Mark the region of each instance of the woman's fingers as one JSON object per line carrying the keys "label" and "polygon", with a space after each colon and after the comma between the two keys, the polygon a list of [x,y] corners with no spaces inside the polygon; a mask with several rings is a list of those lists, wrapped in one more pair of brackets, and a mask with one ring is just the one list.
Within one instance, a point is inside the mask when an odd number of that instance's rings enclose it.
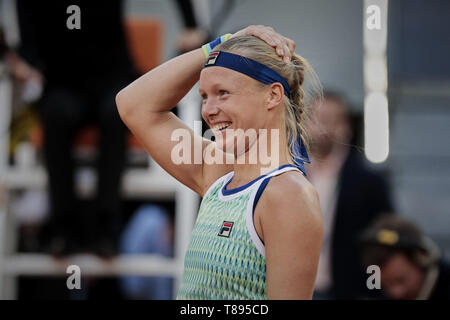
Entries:
{"label": "woman's fingers", "polygon": [[292,55],[292,54],[287,44],[284,44],[284,54],[283,59],[286,63],[287,62],[291,61]]}
{"label": "woman's fingers", "polygon": [[234,37],[244,35],[252,35],[257,37],[264,41],[274,48],[278,56],[282,57],[285,62],[290,62],[291,58],[294,53],[296,45],[294,41],[290,39],[283,36],[275,31],[272,27],[268,27],[260,25],[252,25],[232,35]]}
{"label": "woman's fingers", "polygon": [[270,35],[274,42],[274,45],[272,45],[276,50],[277,54],[281,57],[282,57],[285,62],[289,62],[291,59],[293,52],[292,50],[292,53],[287,42],[284,37],[275,32],[271,32]]}
{"label": "woman's fingers", "polygon": [[289,51],[293,54],[294,54],[296,46],[296,43],[292,40],[286,37],[284,37],[286,43],[289,49]]}
{"label": "woman's fingers", "polygon": [[255,36],[256,36],[263,40],[270,45],[275,48],[278,46],[278,42],[273,36],[273,35],[268,32],[264,30],[259,31],[261,32],[256,32]]}

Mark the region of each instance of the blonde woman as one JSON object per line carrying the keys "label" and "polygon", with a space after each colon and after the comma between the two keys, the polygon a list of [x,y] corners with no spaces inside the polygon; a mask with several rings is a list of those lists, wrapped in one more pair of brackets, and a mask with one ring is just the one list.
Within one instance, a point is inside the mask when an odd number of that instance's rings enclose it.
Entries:
{"label": "blonde woman", "polygon": [[[304,104],[303,84],[306,72],[313,73],[306,60],[294,53],[295,43],[266,26],[250,26],[236,33],[219,38],[209,44],[170,60],[144,75],[119,92],[116,98],[118,109],[123,120],[159,165],[179,181],[193,190],[203,198],[185,259],[185,268],[177,299],[311,299],[323,234],[322,219],[316,192],[304,175],[303,161],[308,161],[305,122],[308,107]],[[194,132],[170,111],[200,79],[199,92],[202,98],[202,116],[215,135],[215,142],[192,133]],[[181,129],[189,133],[189,141],[184,141],[194,159],[194,146],[202,146],[202,150],[214,150],[214,155],[234,160],[225,162],[195,161],[179,163],[172,160],[173,150],[180,143],[172,139],[173,131]],[[276,154],[278,161],[267,168],[255,148],[266,147],[270,154]],[[271,133],[262,141],[261,129]],[[253,130],[257,135],[233,134]],[[256,161],[251,161],[251,154],[257,155]]]}

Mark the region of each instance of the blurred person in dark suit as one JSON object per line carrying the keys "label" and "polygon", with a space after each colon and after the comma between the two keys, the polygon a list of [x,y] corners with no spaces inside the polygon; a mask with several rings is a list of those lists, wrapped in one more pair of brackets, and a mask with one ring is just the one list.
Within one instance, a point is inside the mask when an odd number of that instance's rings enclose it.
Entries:
{"label": "blurred person in dark suit", "polygon": [[[67,0],[47,1],[18,0],[17,5],[21,42],[18,52],[20,60],[15,62],[15,69],[31,76],[41,75],[44,83],[43,96],[37,105],[44,132],[44,156],[48,177],[51,206],[50,230],[52,234],[45,249],[56,256],[79,251],[81,247],[88,246],[100,255],[107,257],[113,256],[117,251],[117,237],[121,228],[120,191],[121,179],[125,164],[126,148],[125,138],[126,128],[120,119],[115,103],[115,94],[138,76],[134,68],[128,52],[123,23],[123,1],[118,0],[100,1]],[[94,207],[85,222],[80,221],[81,210],[74,189],[74,160],[71,153],[73,138],[80,128],[91,122],[96,123],[100,130],[99,157],[97,166],[98,178],[97,190]],[[176,0],[182,11],[186,26],[192,29],[195,25],[195,20],[189,0]],[[78,6],[79,11],[75,10],[73,5]]]}
{"label": "blurred person in dark suit", "polygon": [[450,264],[443,259],[440,248],[419,229],[417,225],[399,216],[385,216],[377,218],[361,235],[362,259],[364,267],[375,265],[380,268],[381,290],[385,298],[396,300],[450,300]]}
{"label": "blurred person in dark suit", "polygon": [[[46,249],[56,256],[79,251],[81,246],[95,244],[94,252],[107,256],[115,254],[115,236],[118,232],[120,215],[120,198],[119,189],[125,161],[125,130],[115,109],[114,96],[116,92],[135,76],[132,64],[127,51],[122,21],[122,1],[36,1],[18,0],[17,4],[21,42],[18,52],[25,63],[42,74],[44,81],[44,89],[42,97],[37,106],[44,133],[44,156],[48,177],[51,206],[50,230],[52,235]],[[99,124],[100,134],[98,169],[98,182],[95,206],[89,214],[89,223],[81,223],[81,210],[74,191],[74,160],[72,154],[72,147],[75,134],[86,124],[92,122]],[[73,13],[69,13],[68,8],[76,4],[79,8],[79,28],[69,29],[68,22]]]}
{"label": "blurred person in dark suit", "polygon": [[339,94],[330,91],[324,93],[324,98],[322,102],[317,104],[313,113],[310,130],[311,142],[312,164],[307,166],[308,177],[318,192],[324,221],[325,233],[319,264],[315,287],[314,299],[356,299],[364,295],[367,275],[361,266],[357,240],[357,234],[367,227],[371,221],[381,213],[392,211],[392,205],[389,186],[386,180],[382,174],[369,168],[362,156],[356,149],[351,147],[353,136],[350,111],[346,100]]}

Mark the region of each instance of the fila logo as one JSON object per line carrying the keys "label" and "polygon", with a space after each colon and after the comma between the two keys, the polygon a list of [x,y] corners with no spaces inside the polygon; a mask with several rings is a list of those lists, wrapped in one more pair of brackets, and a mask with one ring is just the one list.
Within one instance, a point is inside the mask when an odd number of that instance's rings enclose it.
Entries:
{"label": "fila logo", "polygon": [[216,60],[219,55],[220,52],[211,52],[205,64],[206,65],[211,65],[215,64]]}
{"label": "fila logo", "polygon": [[227,237],[229,237],[232,230],[233,224],[234,224],[233,222],[225,221],[224,221],[221,228],[219,233],[218,236]]}

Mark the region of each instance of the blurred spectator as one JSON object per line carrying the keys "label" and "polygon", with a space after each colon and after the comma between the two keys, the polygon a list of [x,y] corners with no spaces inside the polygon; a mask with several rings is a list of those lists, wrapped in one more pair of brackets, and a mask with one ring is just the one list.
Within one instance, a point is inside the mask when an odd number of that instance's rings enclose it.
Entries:
{"label": "blurred spectator", "polygon": [[325,232],[316,281],[314,299],[355,299],[364,294],[367,275],[360,265],[360,255],[357,244],[357,234],[366,227],[379,213],[392,211],[392,204],[388,185],[382,175],[368,168],[360,153],[350,147],[353,133],[349,108],[344,98],[337,93],[325,92],[322,104],[315,107],[309,131],[312,141],[311,148],[312,164],[307,166],[308,177],[318,192],[323,216]]}
{"label": "blurred spectator", "polygon": [[[150,205],[144,205],[138,209],[131,219],[124,231],[121,238],[120,251],[123,254],[151,254],[160,255],[164,257],[170,257],[173,253],[173,245],[172,241],[173,235],[172,223],[167,212],[158,206]],[[173,298],[172,289],[172,279],[168,277],[149,277],[130,276],[121,278],[121,286],[124,296],[129,299],[169,300]]]}
{"label": "blurred spectator", "polygon": [[450,300],[450,265],[441,256],[441,251],[431,239],[425,236],[417,226],[407,220],[397,216],[379,217],[361,236],[363,266],[378,265],[381,270],[381,289],[385,297],[396,300],[404,299],[437,300]]}
{"label": "blurred spectator", "polygon": [[[17,5],[21,44],[17,54],[11,54],[9,59],[12,70],[16,77],[26,80],[35,79],[44,82],[44,91],[38,105],[38,110],[44,130],[44,151],[45,163],[48,173],[51,214],[51,236],[46,247],[49,252],[57,256],[78,251],[84,246],[95,245],[94,252],[105,257],[114,255],[116,251],[116,236],[120,230],[121,219],[120,208],[120,188],[126,153],[125,135],[126,129],[119,117],[115,103],[115,94],[132,81],[136,76],[127,48],[123,25],[123,2],[119,0],[101,1],[42,1],[18,0]],[[80,207],[74,191],[74,160],[71,152],[73,139],[78,130],[88,123],[96,123],[100,130],[98,169],[98,182],[95,203],[85,222],[80,219]],[[190,0],[176,0],[182,11],[185,25],[194,30],[196,25]],[[70,29],[66,23],[77,12],[67,10],[73,5],[79,6],[79,29]]]}
{"label": "blurred spectator", "polygon": [[200,27],[197,21],[194,11],[194,7],[195,1],[193,3],[189,0],[176,0],[178,6],[182,15],[184,23],[184,30],[181,31],[177,38],[176,46],[179,54],[184,53],[190,51],[199,47],[205,43],[209,40],[210,36],[207,31]]}
{"label": "blurred spectator", "polygon": [[[120,222],[120,182],[125,160],[125,129],[116,110],[114,94],[134,78],[134,73],[131,61],[128,55],[122,23],[122,1],[95,2],[83,1],[45,1],[41,2],[18,0],[17,4],[21,44],[18,52],[22,60],[18,63],[23,76],[41,74],[45,84],[42,98],[38,106],[38,110],[44,130],[44,150],[45,164],[48,172],[51,209],[51,237],[48,247],[50,254],[59,255],[79,251],[82,245],[96,244],[94,251],[100,255],[109,256],[115,254],[114,235],[118,233]],[[78,130],[88,123],[95,123],[99,125],[100,133],[98,172],[98,185],[95,206],[89,214],[89,221],[83,225],[80,218],[80,208],[76,199],[74,188],[74,160],[71,153],[73,139]],[[80,7],[80,29],[69,29],[66,22],[73,13],[68,13],[67,8],[74,3]],[[81,243],[85,238],[88,243]]]}

